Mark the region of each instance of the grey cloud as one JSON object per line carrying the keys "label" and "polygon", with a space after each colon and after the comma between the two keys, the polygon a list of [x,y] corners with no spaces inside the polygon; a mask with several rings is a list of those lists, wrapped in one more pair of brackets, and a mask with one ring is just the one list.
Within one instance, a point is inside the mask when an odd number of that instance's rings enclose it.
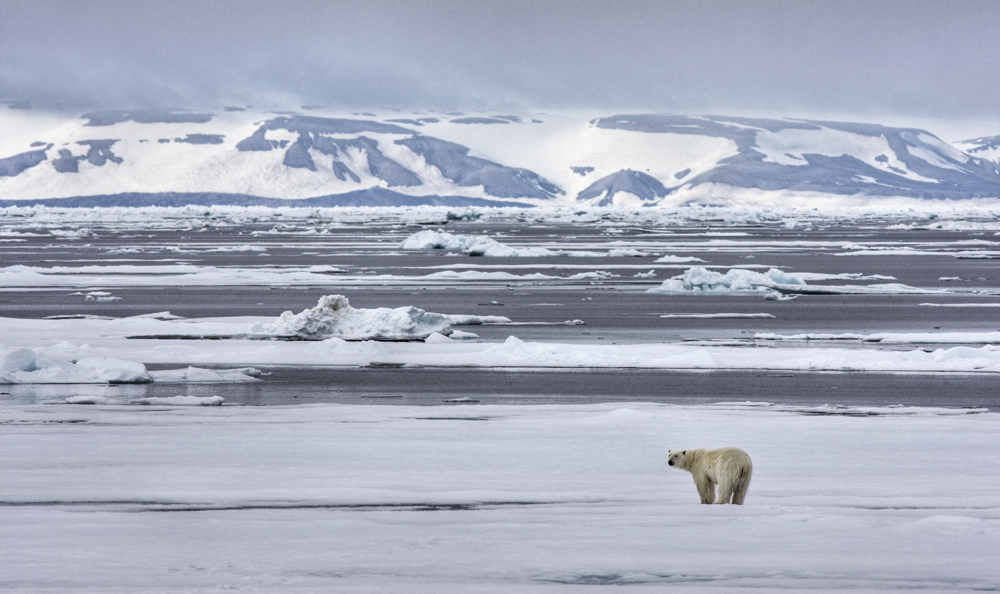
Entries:
{"label": "grey cloud", "polygon": [[690,112],[807,110],[867,114],[888,113],[943,117],[995,115],[1000,94],[1000,46],[993,42],[1000,17],[1000,3],[987,0],[833,1],[776,0],[695,2],[522,0],[462,2],[452,0],[339,2],[234,0],[153,2],[32,0],[3,0],[0,9],[0,100],[110,108],[263,104],[494,110],[523,107],[572,107]]}

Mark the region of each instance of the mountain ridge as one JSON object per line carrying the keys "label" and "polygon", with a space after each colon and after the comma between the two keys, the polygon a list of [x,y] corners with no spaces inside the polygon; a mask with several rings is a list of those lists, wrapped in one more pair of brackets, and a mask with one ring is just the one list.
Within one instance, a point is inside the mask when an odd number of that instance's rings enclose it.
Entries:
{"label": "mountain ridge", "polygon": [[1000,169],[991,151],[1000,152],[1000,137],[984,137],[951,145],[923,129],[830,121],[657,114],[626,114],[587,119],[571,115],[412,114],[386,113],[304,115],[298,112],[266,112],[229,107],[214,113],[173,109],[87,112],[79,117],[8,109],[0,113],[0,203],[40,203],[58,198],[65,203],[120,203],[130,196],[139,201],[208,200],[279,201],[384,205],[441,202],[486,204],[667,206],[686,203],[757,202],[896,198],[950,200],[1000,197]]}

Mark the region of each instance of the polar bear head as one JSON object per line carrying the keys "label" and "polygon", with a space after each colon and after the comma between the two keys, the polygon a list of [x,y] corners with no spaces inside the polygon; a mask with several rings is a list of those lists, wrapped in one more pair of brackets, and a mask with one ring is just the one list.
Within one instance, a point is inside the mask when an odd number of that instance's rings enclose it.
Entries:
{"label": "polar bear head", "polygon": [[668,450],[668,465],[676,467],[680,469],[687,469],[687,450]]}

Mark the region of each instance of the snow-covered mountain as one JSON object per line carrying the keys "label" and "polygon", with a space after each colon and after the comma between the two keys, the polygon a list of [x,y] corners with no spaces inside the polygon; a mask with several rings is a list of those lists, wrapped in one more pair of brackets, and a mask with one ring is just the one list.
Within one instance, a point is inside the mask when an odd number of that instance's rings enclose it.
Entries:
{"label": "snow-covered mountain", "polygon": [[995,163],[1000,163],[1000,135],[995,136],[990,136],[960,141],[953,143],[959,149],[976,158],[992,161]]}
{"label": "snow-covered mountain", "polygon": [[493,115],[383,112],[346,114],[316,108],[294,112],[274,112],[231,106],[210,112],[175,109],[94,111],[79,116],[0,106],[0,201],[60,200],[51,204],[283,204],[292,199],[311,205],[397,205],[572,204],[650,206],[689,203],[799,203],[897,197],[916,199],[1000,198],[997,137],[969,140],[957,148],[924,130],[852,123],[708,116],[624,115],[594,118],[577,114]]}

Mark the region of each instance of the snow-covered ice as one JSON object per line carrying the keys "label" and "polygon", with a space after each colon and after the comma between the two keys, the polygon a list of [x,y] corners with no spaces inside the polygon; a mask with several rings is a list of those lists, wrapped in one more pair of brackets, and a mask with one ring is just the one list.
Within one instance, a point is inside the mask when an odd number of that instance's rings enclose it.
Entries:
{"label": "snow-covered ice", "polygon": [[[33,353],[37,360],[59,359],[59,365],[74,367],[70,359],[109,361],[127,358],[133,364],[233,366],[229,381],[248,379],[242,367],[277,365],[367,366],[374,362],[413,366],[523,368],[624,368],[724,370],[765,369],[799,371],[929,372],[1000,373],[1000,348],[991,343],[1000,342],[1000,333],[849,334],[845,335],[757,335],[757,339],[786,340],[817,340],[833,338],[861,341],[864,346],[886,343],[924,343],[989,344],[976,348],[964,346],[933,350],[883,350],[873,347],[832,348],[784,347],[752,349],[681,343],[593,344],[525,341],[510,335],[503,343],[459,340],[419,342],[348,341],[335,336],[322,341],[180,340],[171,337],[171,325],[184,324],[189,337],[214,334],[200,330],[198,320],[169,321],[143,320],[147,324],[160,324],[162,338],[130,338],[135,321],[123,325],[121,320],[32,320],[0,318],[0,330],[10,345],[4,352]],[[99,372],[90,368],[70,374],[53,364],[38,371],[17,371],[4,375],[33,383],[49,383],[49,377],[63,378],[58,383],[110,381],[87,375]],[[187,369],[146,372],[153,381],[216,381]],[[206,329],[246,328],[246,319],[240,317],[230,322],[212,320],[204,322]],[[558,325],[583,325],[579,319],[562,322],[513,322],[509,326]],[[138,372],[125,370],[125,377],[146,377]],[[110,373],[111,363],[103,363],[99,373]]]}
{"label": "snow-covered ice", "polygon": [[144,405],[177,406],[219,406],[224,402],[224,398],[217,396],[200,397],[194,396],[174,396],[170,397],[148,397],[134,400],[130,403]]}
{"label": "snow-covered ice", "polygon": [[766,313],[671,313],[669,314],[662,314],[658,317],[668,319],[775,319],[774,315]]}
{"label": "snow-covered ice", "polygon": [[797,277],[791,276],[778,269],[771,269],[764,273],[760,273],[742,269],[732,269],[723,274],[700,267],[692,267],[683,274],[664,281],[660,286],[648,290],[649,293],[686,293],[691,292],[717,294],[740,292],[764,292],[769,291],[780,285],[804,285],[805,283]]}
{"label": "snow-covered ice", "polygon": [[476,256],[501,257],[539,257],[562,256],[593,257],[607,255],[598,252],[580,251],[554,251],[549,249],[527,247],[515,248],[497,241],[485,235],[457,235],[441,231],[424,230],[409,236],[400,244],[400,248],[406,250],[419,250],[436,249],[457,250],[467,255]]}
{"label": "snow-covered ice", "polygon": [[[116,357],[87,356],[74,361],[60,356],[68,350],[76,350],[73,345],[62,342],[51,348],[8,347],[0,344],[0,384],[82,384],[101,383],[118,384],[210,382],[253,381],[262,373],[255,368],[244,368],[224,370],[213,370],[190,367],[186,369],[148,371],[143,363]],[[123,347],[121,357],[129,357],[128,349]]]}
{"label": "snow-covered ice", "polygon": [[[4,239],[57,245],[27,265],[0,268],[4,298],[42,294],[53,319],[0,317],[2,373],[22,381],[153,381],[154,386],[39,386],[42,405],[14,405],[9,395],[0,409],[0,549],[2,582],[12,591],[474,592],[670,591],[968,591],[1000,589],[994,551],[1000,549],[998,480],[1000,416],[982,409],[841,406],[831,390],[828,406],[733,402],[699,406],[640,404],[485,406],[482,394],[454,389],[432,398],[441,406],[223,406],[222,387],[155,384],[240,381],[248,391],[268,391],[268,369],[284,382],[306,366],[336,367],[330,374],[398,374],[406,381],[449,374],[449,367],[497,368],[528,380],[559,370],[583,378],[639,376],[630,369],[697,371],[662,376],[762,377],[850,371],[868,389],[880,391],[885,374],[958,374],[988,388],[1000,372],[1000,336],[991,325],[959,333],[990,312],[931,307],[994,307],[985,261],[963,262],[953,257],[993,257],[996,242],[968,235],[996,228],[997,205],[942,202],[931,204],[880,203],[840,210],[803,208],[547,209],[353,209],[212,207],[128,210],[19,208],[0,211]],[[480,235],[513,250],[587,251],[621,258],[488,261],[398,248],[416,225],[463,225],[552,225],[574,228],[572,239],[542,231]],[[739,446],[752,455],[756,472],[745,507],[700,506],[690,477],[667,470],[667,448]],[[835,301],[911,308],[902,324],[808,318],[822,291],[863,294]],[[392,283],[392,303],[422,306],[354,310],[344,327],[324,304],[276,319],[280,310],[310,306],[318,296]],[[246,287],[245,316],[211,317],[221,304],[155,297],[144,311],[140,296],[199,284],[206,296]],[[139,240],[107,250],[113,233],[177,233],[176,245],[192,263],[154,259]],[[711,328],[730,332],[733,346],[671,334],[650,339],[658,329]],[[527,312],[586,318],[589,326],[544,329]],[[903,266],[885,264],[917,252],[930,264],[919,281]],[[249,221],[258,227],[225,249],[219,238]],[[87,292],[115,290],[122,302],[83,303]],[[677,271],[672,294],[639,294]],[[909,223],[929,213],[937,217],[932,237]],[[940,292],[938,278],[956,273],[969,281]],[[430,314],[429,310],[503,312],[510,316]],[[370,340],[405,327],[408,343]],[[929,333],[934,316],[965,322]],[[871,251],[871,261],[818,256]],[[374,257],[392,259],[393,274],[378,274]],[[484,338],[473,340],[453,327],[475,324]],[[52,255],[71,243],[78,261]],[[614,333],[623,314],[637,331]],[[930,289],[869,283],[897,280]],[[691,252],[713,261],[700,269]],[[795,303],[762,301],[801,295]],[[342,314],[350,304],[330,295]],[[982,229],[961,225],[976,216]],[[661,273],[653,282],[632,275]]]}
{"label": "snow-covered ice", "polygon": [[451,319],[446,315],[428,312],[411,306],[400,308],[357,309],[350,306],[348,299],[342,295],[328,295],[321,297],[316,307],[295,314],[287,310],[275,321],[269,324],[255,324],[250,329],[251,334],[262,334],[285,337],[294,337],[310,340],[320,340],[333,337],[352,340],[372,339],[391,340],[406,340],[423,339],[432,333],[451,334]]}
{"label": "snow-covered ice", "polygon": [[774,268],[762,273],[744,269],[730,269],[724,274],[701,267],[692,267],[682,274],[666,280],[659,286],[645,291],[649,293],[676,294],[692,293],[716,295],[722,294],[761,293],[776,292],[806,294],[893,294],[922,293],[948,293],[944,290],[918,288],[896,283],[885,283],[861,286],[843,285],[809,285],[804,280],[839,279],[857,280],[886,277],[845,274],[790,273]]}
{"label": "snow-covered ice", "polygon": [[322,340],[333,338],[348,340],[422,340],[433,334],[449,335],[455,332],[451,326],[456,325],[512,324],[508,317],[458,314],[451,315],[428,312],[416,307],[361,309],[351,307],[347,298],[342,295],[328,295],[320,298],[318,305],[297,314],[287,311],[271,323],[255,323],[249,329],[249,336],[257,338],[262,336],[308,340]]}
{"label": "snow-covered ice", "polygon": [[[249,592],[573,592],[582,590],[713,592],[752,588],[761,591],[986,591],[1000,588],[995,552],[1000,548],[1000,485],[993,469],[1000,466],[1000,415],[975,409],[795,407],[754,402],[693,406],[626,404],[542,406],[482,406],[469,400],[431,407],[313,405],[287,407],[29,406],[0,408],[5,447],[0,449],[0,518],[5,581],[16,590],[171,592],[234,590]],[[667,448],[739,446],[753,457],[754,475],[745,506],[701,506],[689,476],[668,469]]]}
{"label": "snow-covered ice", "polygon": [[772,333],[756,333],[753,338],[760,340],[792,341],[807,340],[860,340],[866,342],[917,344],[1000,344],[1000,332],[912,332],[908,333],[892,332],[881,332],[866,334],[849,333],[837,334],[811,333],[791,335],[783,335]]}

